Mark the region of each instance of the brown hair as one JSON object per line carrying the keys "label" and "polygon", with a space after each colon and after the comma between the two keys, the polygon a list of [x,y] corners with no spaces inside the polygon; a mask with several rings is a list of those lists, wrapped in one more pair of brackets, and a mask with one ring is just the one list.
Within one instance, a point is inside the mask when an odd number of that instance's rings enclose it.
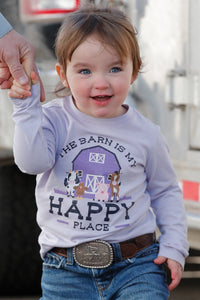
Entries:
{"label": "brown hair", "polygon": [[123,12],[115,8],[109,7],[101,8],[93,6],[82,8],[72,13],[68,14],[64,20],[62,25],[59,30],[56,41],[56,54],[58,61],[66,73],[67,64],[70,60],[76,48],[88,37],[93,34],[97,34],[97,35],[103,43],[113,47],[119,54],[122,61],[129,56],[132,58],[133,66],[133,72],[136,76],[139,71],[142,63],[141,61],[139,48],[136,36],[136,32],[128,18]]}

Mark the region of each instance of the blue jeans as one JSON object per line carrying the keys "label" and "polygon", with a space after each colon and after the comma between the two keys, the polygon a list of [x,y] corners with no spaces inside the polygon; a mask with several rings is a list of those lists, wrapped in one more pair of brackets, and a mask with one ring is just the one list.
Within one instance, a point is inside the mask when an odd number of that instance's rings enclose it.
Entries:
{"label": "blue jeans", "polygon": [[[113,262],[110,267],[99,269],[91,269],[81,267],[73,260],[72,249],[69,249],[67,258],[65,258],[52,252],[47,253],[43,264],[42,287],[42,292],[43,292],[41,300],[96,300],[100,299],[139,300],[166,300],[169,296],[168,287],[166,281],[166,275],[161,266],[158,266],[152,261],[157,257],[159,245],[154,244],[149,247],[137,253],[133,258],[124,260],[119,259],[119,262]],[[121,252],[118,247],[117,255],[120,259]]]}

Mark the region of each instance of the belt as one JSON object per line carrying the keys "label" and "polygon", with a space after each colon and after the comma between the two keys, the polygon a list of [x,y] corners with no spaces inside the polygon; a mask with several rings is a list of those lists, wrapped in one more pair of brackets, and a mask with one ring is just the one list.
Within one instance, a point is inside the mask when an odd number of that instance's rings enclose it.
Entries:
{"label": "belt", "polygon": [[[108,242],[100,240],[95,240],[78,245],[73,248],[73,255],[76,262],[81,266],[87,268],[104,268],[110,266],[113,261],[116,261],[114,246],[116,244],[109,244]],[[122,260],[134,257],[136,253],[150,246],[154,241],[154,233],[148,233],[150,234],[145,234],[129,240],[122,242],[118,244],[120,248]],[[56,247],[51,250],[60,256],[67,257],[68,248],[60,248]]]}

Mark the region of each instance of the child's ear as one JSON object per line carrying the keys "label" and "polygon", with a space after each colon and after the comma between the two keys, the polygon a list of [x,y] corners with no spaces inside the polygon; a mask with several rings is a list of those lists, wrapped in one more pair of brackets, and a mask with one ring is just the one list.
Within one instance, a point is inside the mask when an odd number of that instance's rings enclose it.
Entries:
{"label": "child's ear", "polygon": [[65,72],[64,71],[62,66],[58,63],[56,65],[56,70],[59,76],[61,81],[65,87],[69,88],[68,82],[66,76]]}
{"label": "child's ear", "polygon": [[131,77],[131,81],[130,84],[134,84],[132,83],[136,80],[137,76],[137,73],[135,72],[134,71]]}

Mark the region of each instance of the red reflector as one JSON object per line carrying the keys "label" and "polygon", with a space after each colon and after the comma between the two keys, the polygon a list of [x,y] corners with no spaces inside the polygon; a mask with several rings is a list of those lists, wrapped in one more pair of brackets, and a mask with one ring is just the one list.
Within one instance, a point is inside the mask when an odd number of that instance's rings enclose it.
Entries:
{"label": "red reflector", "polygon": [[68,0],[62,1],[51,1],[29,0],[20,0],[20,12],[22,20],[26,22],[27,21],[34,21],[32,22],[39,20],[46,21],[56,19],[63,19],[63,18],[67,12],[68,13],[77,10],[80,5],[80,0],[76,0],[70,1],[68,3]]}
{"label": "red reflector", "polygon": [[185,181],[181,182],[183,183],[182,187],[183,193],[183,199],[191,200],[195,201],[199,201],[199,183],[197,182]]}
{"label": "red reflector", "polygon": [[[69,9],[67,10],[63,9],[59,9],[39,10],[31,11],[30,13],[34,15],[41,14],[59,14],[71,12],[75,10],[75,8],[73,9]],[[77,10],[77,7],[76,8]]]}

